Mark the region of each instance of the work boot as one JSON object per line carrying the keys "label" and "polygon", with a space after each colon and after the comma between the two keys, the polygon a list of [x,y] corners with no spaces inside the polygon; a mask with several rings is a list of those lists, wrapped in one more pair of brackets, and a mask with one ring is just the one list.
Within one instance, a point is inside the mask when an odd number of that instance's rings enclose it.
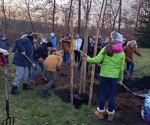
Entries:
{"label": "work boot", "polygon": [[18,89],[17,91],[17,86],[12,86],[11,93],[13,95],[18,95],[19,93]]}
{"label": "work boot", "polygon": [[95,111],[95,116],[96,116],[100,119],[102,119],[100,120],[104,119],[104,114],[105,110],[100,110],[98,106],[97,109],[97,111]]}
{"label": "work boot", "polygon": [[108,114],[108,121],[112,121],[114,118],[115,111],[113,109],[113,112],[109,112],[108,109],[106,110]]}
{"label": "work boot", "polygon": [[33,90],[33,89],[30,85],[29,87],[27,83],[23,83],[23,90]]}
{"label": "work boot", "polygon": [[51,94],[50,95],[46,89],[42,89],[40,93],[40,96],[44,97],[48,97],[52,95]]}
{"label": "work boot", "polygon": [[58,87],[57,85],[53,84],[51,87],[51,89],[54,89]]}

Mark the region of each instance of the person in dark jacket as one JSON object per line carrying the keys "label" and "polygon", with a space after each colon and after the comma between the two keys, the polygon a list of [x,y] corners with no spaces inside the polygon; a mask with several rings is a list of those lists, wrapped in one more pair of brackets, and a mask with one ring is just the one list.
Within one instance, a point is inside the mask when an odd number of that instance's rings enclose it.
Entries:
{"label": "person in dark jacket", "polygon": [[[4,49],[8,51],[9,51],[10,47],[10,44],[9,40],[8,40],[6,35],[5,34],[1,34],[0,37],[0,48]],[[8,64],[9,63],[8,58],[8,56],[6,56],[6,60]]]}
{"label": "person in dark jacket", "polygon": [[[32,71],[30,79],[30,83],[37,83],[33,80],[35,79],[36,72],[37,74],[37,68],[35,68],[39,66],[40,66],[41,70],[41,71],[44,75],[44,63],[43,63],[45,59],[46,59],[48,55],[48,51],[51,50],[52,44],[50,41],[47,43],[46,42],[44,46],[44,43],[35,49],[34,48],[33,55],[34,62],[36,66],[36,67],[34,67],[33,71]],[[39,79],[42,79],[42,75],[41,78]]]}
{"label": "person in dark jacket", "polygon": [[[26,59],[25,55],[32,60],[32,57],[31,57],[33,49],[33,45],[38,39],[38,35],[35,33],[33,33],[28,36],[23,38],[17,39],[16,42],[17,49],[13,59],[13,62],[12,63],[14,64],[16,69],[16,73],[14,81],[12,86],[11,93],[13,95],[19,94],[19,92],[17,88],[17,87],[20,83],[23,78],[23,90],[30,90],[34,89],[27,85],[28,81],[28,79],[29,71],[28,66],[30,62]],[[32,65],[33,66],[35,66],[34,62]]]}

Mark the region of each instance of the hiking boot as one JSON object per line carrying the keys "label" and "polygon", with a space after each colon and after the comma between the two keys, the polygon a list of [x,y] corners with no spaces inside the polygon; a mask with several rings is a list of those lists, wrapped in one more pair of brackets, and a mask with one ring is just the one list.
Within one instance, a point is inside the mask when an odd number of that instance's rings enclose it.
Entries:
{"label": "hiking boot", "polygon": [[36,84],[37,83],[33,80],[30,80],[30,83]]}
{"label": "hiking boot", "polygon": [[44,97],[48,97],[52,95],[51,94],[50,95],[46,89],[42,89],[40,93],[40,96]]}
{"label": "hiking boot", "polygon": [[95,116],[102,120],[103,118],[104,120],[104,114],[105,110],[100,110],[98,106],[97,109],[97,111],[95,111]]}
{"label": "hiking boot", "polygon": [[23,90],[33,90],[33,88],[29,86],[28,85],[27,83],[23,83]]}
{"label": "hiking boot", "polygon": [[113,109],[113,112],[109,112],[108,109],[106,110],[108,114],[108,121],[112,121],[114,118],[115,111]]}
{"label": "hiking boot", "polygon": [[54,89],[58,87],[57,85],[53,84],[51,87],[51,89]]}
{"label": "hiking boot", "polygon": [[19,93],[18,89],[17,91],[17,86],[12,86],[11,93],[13,95],[18,95]]}

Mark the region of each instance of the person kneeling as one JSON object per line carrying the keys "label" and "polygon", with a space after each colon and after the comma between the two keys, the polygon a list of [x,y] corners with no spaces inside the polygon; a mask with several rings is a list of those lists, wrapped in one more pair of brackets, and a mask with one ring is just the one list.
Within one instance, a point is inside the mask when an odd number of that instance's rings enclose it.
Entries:
{"label": "person kneeling", "polygon": [[48,56],[45,60],[44,62],[45,70],[46,70],[48,71],[50,76],[50,80],[44,87],[41,91],[40,94],[40,96],[47,97],[51,95],[51,94],[48,93],[48,89],[50,89],[54,84],[55,86],[56,75],[56,71],[59,67],[60,68],[61,65],[63,61],[63,51],[59,51],[57,52],[53,52],[53,54]]}

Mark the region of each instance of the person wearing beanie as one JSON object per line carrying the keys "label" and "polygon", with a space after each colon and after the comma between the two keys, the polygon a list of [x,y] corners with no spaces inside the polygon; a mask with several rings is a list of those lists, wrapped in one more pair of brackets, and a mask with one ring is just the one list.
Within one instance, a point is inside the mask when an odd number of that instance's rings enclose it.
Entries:
{"label": "person wearing beanie", "polygon": [[[23,38],[18,39],[15,41],[17,48],[17,49],[14,55],[13,62],[11,62],[15,65],[16,71],[16,73],[15,78],[12,85],[11,93],[12,95],[16,95],[20,93],[19,92],[17,88],[23,78],[23,90],[30,90],[34,89],[32,88],[28,85],[28,79],[29,71],[28,67],[30,63],[26,58],[25,55],[30,59],[33,60],[31,56],[32,54],[33,49],[33,45],[38,39],[38,35],[35,33],[33,33],[28,36]],[[32,66],[35,67],[35,65],[33,62]]]}
{"label": "person wearing beanie", "polygon": [[[6,35],[5,34],[1,34],[0,37],[0,48],[4,49],[8,51],[9,51],[10,47],[10,43],[9,40],[8,40]],[[9,63],[8,58],[9,58],[7,54],[6,58],[6,62]]]}
{"label": "person wearing beanie", "polygon": [[[126,66],[126,70],[130,73],[131,77],[133,77],[133,73],[135,64],[134,65],[133,59],[133,55],[134,53],[142,58],[142,55],[137,49],[138,46],[136,41],[134,40],[130,41],[127,42],[127,47],[126,45],[123,49],[125,53],[125,58]],[[128,76],[125,72],[125,76],[127,76],[124,78],[128,78]]]}
{"label": "person wearing beanie", "polygon": [[[44,74],[45,69],[44,71],[44,63],[43,63],[45,59],[46,59],[48,55],[48,51],[50,51],[52,46],[52,44],[49,40],[49,42],[41,44],[39,47],[35,48],[34,48],[33,52],[32,57],[36,66],[32,71],[30,79],[30,83],[34,83],[35,84],[36,83],[35,80],[34,81],[37,72],[37,68],[39,65],[41,69],[41,73]],[[40,79],[43,79],[41,75]]]}
{"label": "person wearing beanie", "polygon": [[[115,95],[118,84],[118,83],[122,84],[123,77],[124,73],[125,55],[123,51],[117,52],[115,52],[116,46],[114,50],[113,51],[113,47],[117,44],[123,43],[122,38],[123,38],[121,34],[117,32],[113,31],[111,34],[112,41],[100,51],[96,57],[92,58],[88,57],[87,60],[88,63],[94,64],[98,64],[102,62],[102,64],[100,72],[100,91],[99,104],[97,108],[97,111],[95,111],[95,115],[100,119],[104,119],[104,115],[106,111],[108,114],[108,121],[112,121],[114,117],[115,111],[114,109]],[[107,92],[106,94],[108,88],[108,93],[109,97],[108,102],[108,108],[105,107],[105,103]],[[110,86],[109,87],[109,88],[106,87]]]}
{"label": "person wearing beanie", "polygon": [[50,41],[51,41],[53,45],[50,51],[50,55],[51,54],[55,51],[56,51],[57,45],[57,38],[56,38],[54,33],[51,33],[50,36]]}
{"label": "person wearing beanie", "polygon": [[44,87],[41,91],[40,94],[40,96],[45,97],[47,97],[51,95],[51,94],[48,93],[48,91],[51,87],[52,89],[52,86],[55,86],[56,74],[56,70],[59,69],[63,61],[63,51],[57,51],[59,52],[54,52],[46,58],[44,62],[45,70],[49,72],[50,78],[50,80]]}

